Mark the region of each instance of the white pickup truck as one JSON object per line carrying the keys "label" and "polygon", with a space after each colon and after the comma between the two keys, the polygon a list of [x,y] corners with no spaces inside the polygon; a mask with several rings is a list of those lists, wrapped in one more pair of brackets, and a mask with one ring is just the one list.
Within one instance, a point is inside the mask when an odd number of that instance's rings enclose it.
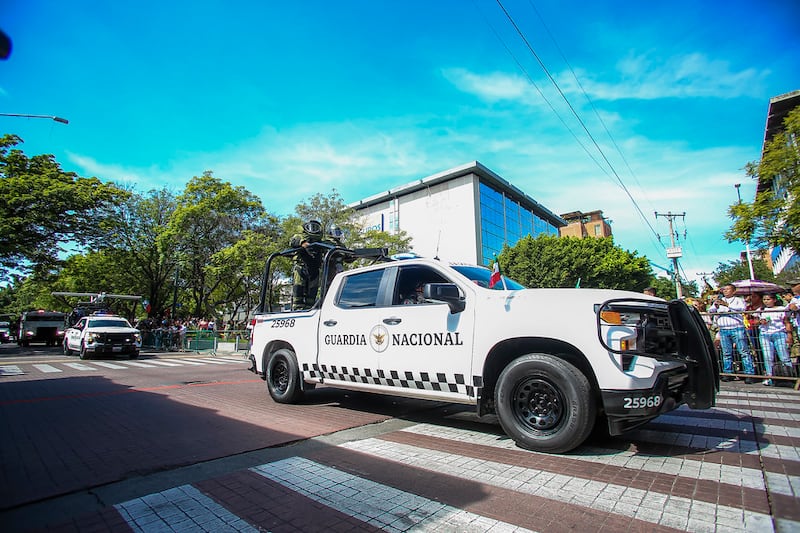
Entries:
{"label": "white pickup truck", "polygon": [[109,355],[114,356],[125,356],[132,359],[138,358],[141,346],[141,335],[138,329],[132,327],[130,323],[123,317],[105,314],[93,314],[82,318],[65,332],[63,344],[63,349],[66,356],[77,352],[81,359],[87,359],[93,356]]}
{"label": "white pickup truck", "polygon": [[[322,283],[320,299],[311,310],[272,312],[271,263],[275,257],[293,257],[296,248],[276,253],[267,261],[259,309],[253,323],[250,353],[253,371],[265,379],[270,396],[278,403],[299,402],[303,393],[320,384],[354,390],[474,405],[478,415],[496,414],[503,429],[521,448],[554,453],[566,452],[582,444],[598,421],[607,425],[610,435],[619,435],[685,403],[694,410],[713,407],[719,384],[719,369],[709,334],[697,311],[680,300],[668,301],[627,291],[584,289],[527,289],[507,278],[490,288],[491,271],[484,267],[446,264],[440,261],[420,258],[383,261],[337,274],[329,285]],[[330,246],[324,256],[323,281],[334,262],[370,254]]]}

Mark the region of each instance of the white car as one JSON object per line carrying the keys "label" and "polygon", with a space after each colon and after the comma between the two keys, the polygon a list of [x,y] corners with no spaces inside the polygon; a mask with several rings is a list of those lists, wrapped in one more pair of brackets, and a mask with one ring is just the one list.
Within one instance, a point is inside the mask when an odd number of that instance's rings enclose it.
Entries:
{"label": "white car", "polygon": [[97,355],[103,355],[126,356],[133,359],[138,357],[141,346],[141,335],[139,331],[131,326],[125,318],[117,316],[101,315],[90,315],[82,318],[73,326],[65,332],[63,346],[66,356],[77,352],[82,360]]}

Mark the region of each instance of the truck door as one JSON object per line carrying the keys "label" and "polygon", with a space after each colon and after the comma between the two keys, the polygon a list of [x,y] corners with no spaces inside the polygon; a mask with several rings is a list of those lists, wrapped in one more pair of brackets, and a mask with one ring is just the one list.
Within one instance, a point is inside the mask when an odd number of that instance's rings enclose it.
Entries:
{"label": "truck door", "polygon": [[420,294],[426,283],[453,283],[446,276],[428,265],[401,265],[392,288],[392,305],[384,309],[377,326],[384,331],[387,337],[383,350],[379,352],[380,371],[397,386],[423,390],[431,398],[445,398],[453,395],[475,397],[475,386],[472,375],[472,354],[474,323],[474,311],[471,302],[468,298],[466,310],[452,315],[448,305],[424,300]]}
{"label": "truck door", "polygon": [[393,270],[381,268],[373,270],[344,275],[338,292],[327,294],[322,305],[318,337],[318,352],[316,368],[310,369],[313,377],[322,377],[327,383],[343,382],[349,384],[370,384],[372,377],[377,376],[379,365],[378,352],[374,347],[380,348],[382,340],[374,337],[373,325],[386,316],[386,309],[382,306],[383,296],[388,279]]}

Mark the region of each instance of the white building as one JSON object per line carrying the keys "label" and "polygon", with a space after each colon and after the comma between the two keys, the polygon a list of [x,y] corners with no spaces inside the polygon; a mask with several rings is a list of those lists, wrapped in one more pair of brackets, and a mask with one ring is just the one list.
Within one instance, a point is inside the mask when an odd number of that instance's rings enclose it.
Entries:
{"label": "white building", "polygon": [[425,257],[440,257],[449,261],[489,265],[505,244],[512,246],[520,239],[529,234],[535,237],[543,233],[558,236],[559,228],[567,224],[564,220],[477,161],[473,162],[406,184],[349,205],[362,215],[366,226],[392,233],[403,230],[412,238],[413,251]]}

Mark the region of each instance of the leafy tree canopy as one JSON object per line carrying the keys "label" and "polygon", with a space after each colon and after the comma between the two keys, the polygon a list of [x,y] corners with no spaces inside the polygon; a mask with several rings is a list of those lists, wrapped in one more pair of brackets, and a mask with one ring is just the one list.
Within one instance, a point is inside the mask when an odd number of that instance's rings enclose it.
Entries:
{"label": "leafy tree canopy", "polygon": [[34,268],[41,270],[51,268],[59,263],[59,256],[67,242],[73,245],[99,245],[103,237],[102,223],[110,214],[110,210],[126,198],[128,193],[112,184],[105,184],[96,178],[82,178],[71,172],[63,171],[52,155],[37,155],[29,158],[20,150],[14,147],[23,142],[18,136],[6,134],[0,140],[0,278],[8,280],[9,271],[27,272]]}
{"label": "leafy tree canopy", "polygon": [[541,235],[535,238],[528,236],[523,238],[513,247],[505,247],[498,258],[503,272],[527,287],[575,287],[580,282],[581,287],[619,289],[642,291],[651,280],[652,272],[646,257],[640,257],[634,252],[627,251],[614,245],[612,238],[594,238],[558,237],[550,235]]}
{"label": "leafy tree canopy", "polygon": [[758,193],[753,203],[743,202],[730,206],[729,214],[733,220],[733,225],[725,236],[730,242],[739,241],[752,242],[757,248],[767,248],[779,246],[800,252],[800,144],[800,106],[787,115],[784,121],[784,131],[774,136],[766,145],[761,160],[747,164],[745,169],[748,176],[758,181],[761,186],[770,188]]}
{"label": "leafy tree canopy", "polygon": [[[714,272],[713,276],[714,280],[718,287],[725,284],[740,280],[745,280],[750,278],[749,265],[743,261],[730,261],[726,263],[720,263]],[[777,282],[772,270],[764,260],[754,258],[752,261],[755,278],[765,281],[773,282]]]}

